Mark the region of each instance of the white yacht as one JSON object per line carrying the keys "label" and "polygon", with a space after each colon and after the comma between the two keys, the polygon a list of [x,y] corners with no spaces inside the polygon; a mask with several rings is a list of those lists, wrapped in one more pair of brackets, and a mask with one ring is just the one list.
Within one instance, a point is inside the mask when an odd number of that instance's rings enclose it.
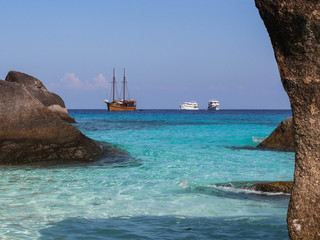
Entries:
{"label": "white yacht", "polygon": [[220,105],[218,100],[213,99],[209,101],[207,110],[209,111],[220,110]]}
{"label": "white yacht", "polygon": [[180,110],[199,110],[199,106],[197,102],[193,101],[189,102],[185,102],[180,105]]}

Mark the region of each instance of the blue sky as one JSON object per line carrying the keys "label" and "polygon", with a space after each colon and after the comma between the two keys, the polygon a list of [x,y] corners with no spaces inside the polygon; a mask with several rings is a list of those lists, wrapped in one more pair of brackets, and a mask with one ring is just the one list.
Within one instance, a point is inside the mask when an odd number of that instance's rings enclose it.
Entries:
{"label": "blue sky", "polygon": [[49,90],[57,93],[64,99],[68,108],[87,108],[98,109],[105,108],[104,99],[108,97],[113,66],[116,68],[117,80],[121,81],[123,68],[126,68],[130,96],[136,99],[138,108],[149,109],[175,109],[184,101],[197,100],[201,108],[205,108],[209,99],[214,98],[220,100],[221,109],[289,109],[290,105],[286,94],[282,87],[271,44],[266,30],[252,0],[103,0],[85,1],[81,0],[49,1],[0,0],[0,22],[1,38],[0,79],[4,79],[8,71],[13,70],[24,72],[41,79]]}

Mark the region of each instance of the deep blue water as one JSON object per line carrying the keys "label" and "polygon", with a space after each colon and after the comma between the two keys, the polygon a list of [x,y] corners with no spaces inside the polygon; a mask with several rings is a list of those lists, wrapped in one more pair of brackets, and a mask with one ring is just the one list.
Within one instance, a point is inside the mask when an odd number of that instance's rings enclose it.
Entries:
{"label": "deep blue water", "polygon": [[[1,168],[0,215],[0,236],[4,239],[288,239],[286,224],[286,215],[289,196],[280,194],[265,194],[238,189],[232,186],[248,182],[292,180],[294,168],[294,153],[288,152],[257,150],[256,145],[271,133],[282,120],[291,115],[289,110],[222,110],[218,112],[166,110],[148,110],[132,112],[108,112],[104,110],[70,110],[71,115],[77,120],[76,127],[89,137],[101,142],[109,148],[109,153],[97,162],[62,165],[39,165]],[[227,183],[230,187],[224,187]]]}

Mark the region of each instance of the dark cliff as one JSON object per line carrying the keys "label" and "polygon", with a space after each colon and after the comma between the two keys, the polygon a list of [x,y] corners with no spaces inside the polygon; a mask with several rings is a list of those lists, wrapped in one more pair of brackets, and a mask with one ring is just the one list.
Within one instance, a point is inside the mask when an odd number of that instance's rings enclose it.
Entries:
{"label": "dark cliff", "polygon": [[320,239],[320,189],[319,185],[320,179],[320,72],[320,1],[316,0],[255,0],[257,7],[267,29],[272,43],[282,82],[290,100],[293,116],[293,127],[295,134],[295,147],[296,155],[294,179],[294,183],[290,200],[287,219],[289,233],[290,239]]}

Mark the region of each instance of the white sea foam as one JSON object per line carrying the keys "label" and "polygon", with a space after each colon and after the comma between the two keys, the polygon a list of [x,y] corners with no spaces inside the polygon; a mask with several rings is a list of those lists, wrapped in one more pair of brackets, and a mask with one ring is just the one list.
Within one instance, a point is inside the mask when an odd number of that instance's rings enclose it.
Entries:
{"label": "white sea foam", "polygon": [[207,187],[210,187],[214,189],[221,190],[228,192],[238,193],[251,194],[267,195],[272,196],[285,195],[289,195],[289,196],[291,195],[286,193],[280,192],[265,192],[248,189],[238,188],[231,187],[225,186],[207,185]]}
{"label": "white sea foam", "polygon": [[232,183],[229,183],[230,186],[218,186],[214,184],[215,185],[200,185],[194,186],[190,185],[189,186],[187,181],[180,181],[177,185],[184,189],[190,189],[194,187],[207,188],[216,190],[221,191],[232,193],[247,194],[254,194],[272,196],[286,195],[290,196],[291,195],[286,193],[280,192],[266,192],[249,189],[240,188],[236,188]]}
{"label": "white sea foam", "polygon": [[189,186],[187,181],[180,181],[177,185],[183,188],[183,189],[187,189],[191,187]]}
{"label": "white sea foam", "polygon": [[253,136],[252,139],[253,142],[256,143],[260,143],[266,138],[258,137]]}

